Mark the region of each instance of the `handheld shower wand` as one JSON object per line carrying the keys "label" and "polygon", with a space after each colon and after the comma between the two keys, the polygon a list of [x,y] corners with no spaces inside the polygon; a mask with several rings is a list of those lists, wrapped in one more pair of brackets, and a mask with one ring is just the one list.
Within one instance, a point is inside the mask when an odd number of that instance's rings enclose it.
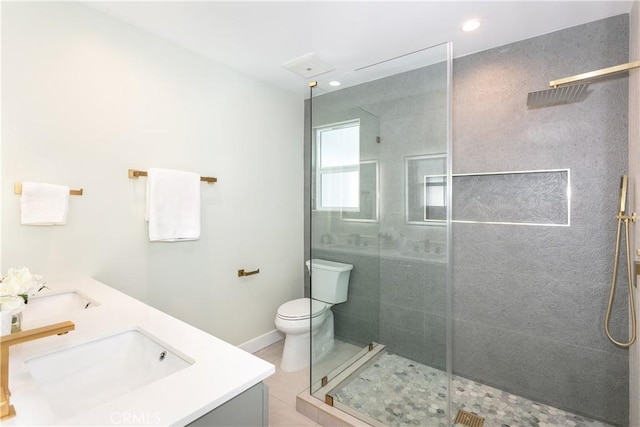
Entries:
{"label": "handheld shower wand", "polygon": [[[636,340],[636,316],[633,289],[634,285],[631,262],[629,222],[636,222],[636,214],[629,215],[625,215],[628,184],[628,177],[623,174],[621,181],[619,203],[619,208],[617,216],[617,223],[616,242],[613,273],[609,298],[605,320],[605,331],[610,341],[614,344],[621,347],[626,348],[630,347]],[[621,228],[623,221],[625,225],[626,256],[628,281],[629,301],[629,319],[631,331],[630,337],[627,342],[620,342],[614,339],[611,334],[609,328],[609,324],[615,292],[619,264]]]}

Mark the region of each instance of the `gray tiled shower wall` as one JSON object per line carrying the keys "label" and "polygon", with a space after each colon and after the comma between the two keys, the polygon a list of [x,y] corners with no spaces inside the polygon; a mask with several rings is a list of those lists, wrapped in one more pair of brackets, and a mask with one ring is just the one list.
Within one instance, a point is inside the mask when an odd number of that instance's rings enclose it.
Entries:
{"label": "gray tiled shower wall", "polygon": [[[608,343],[603,327],[614,253],[616,202],[620,177],[627,169],[628,82],[625,75],[592,83],[585,102],[528,110],[525,106],[526,92],[544,89],[548,80],[628,62],[628,16],[619,16],[587,24],[462,58],[454,62],[454,173],[517,170],[567,168],[571,169],[571,227],[546,227],[464,224],[453,224],[453,368],[459,374],[529,397],[596,418],[623,425],[628,424],[628,353]],[[619,292],[613,330],[618,337],[626,336],[626,291]]]}
{"label": "gray tiled shower wall", "polygon": [[[620,177],[627,169],[628,83],[625,75],[593,81],[586,99],[578,103],[527,110],[526,92],[545,89],[549,80],[628,62],[628,16],[620,15],[456,59],[453,64],[453,173],[464,173],[567,168],[571,170],[570,226],[560,227],[453,223],[452,260],[453,371],[460,375],[567,410],[619,425],[628,424],[628,352],[608,343],[603,326],[613,259],[617,192]],[[312,254],[355,264],[348,303],[336,306],[336,335],[353,342],[374,340],[386,344],[390,351],[439,368],[445,365],[445,265],[435,262],[354,253],[317,251]],[[443,227],[419,226],[404,224],[403,178],[404,156],[444,152],[441,143],[446,130],[437,109],[441,99],[438,65],[386,79],[388,87],[376,82],[343,91],[380,119],[381,201],[380,233],[399,245],[444,240]],[[322,220],[314,212],[313,234],[331,232],[338,236],[356,233],[375,235],[371,225]],[[620,287],[612,322],[615,336],[626,337],[626,292]],[[435,89],[433,101],[399,94],[430,86]],[[370,92],[388,96],[389,102],[374,101]],[[370,245],[385,246],[381,238]]]}

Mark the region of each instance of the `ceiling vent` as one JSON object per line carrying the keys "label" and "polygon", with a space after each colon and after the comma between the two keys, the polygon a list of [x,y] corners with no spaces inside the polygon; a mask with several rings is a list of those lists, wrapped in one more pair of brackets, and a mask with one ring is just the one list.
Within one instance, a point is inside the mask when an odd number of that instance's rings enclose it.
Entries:
{"label": "ceiling vent", "polygon": [[325,63],[314,57],[314,54],[310,53],[282,64],[282,67],[304,78],[311,78],[334,70],[335,68],[329,64]]}

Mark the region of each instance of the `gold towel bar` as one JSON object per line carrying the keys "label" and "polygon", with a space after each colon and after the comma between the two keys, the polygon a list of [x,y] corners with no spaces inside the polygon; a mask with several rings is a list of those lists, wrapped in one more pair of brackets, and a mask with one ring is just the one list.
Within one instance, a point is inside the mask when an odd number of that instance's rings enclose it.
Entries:
{"label": "gold towel bar", "polygon": [[[136,179],[141,176],[148,176],[148,173],[145,171],[141,171],[132,169],[128,169],[128,177],[131,179]],[[209,183],[213,183],[217,182],[217,178],[213,177],[200,177],[201,181]]]}
{"label": "gold towel bar", "polygon": [[[17,194],[22,194],[22,183],[15,183],[14,186],[14,193]],[[69,195],[75,195],[82,196],[83,194],[83,189],[76,190],[74,189],[70,189],[69,193],[71,194]]]}
{"label": "gold towel bar", "polygon": [[243,277],[258,274],[260,271],[260,269],[254,270],[255,271],[250,271],[248,272],[243,269],[239,269],[241,270],[238,270],[238,277]]}

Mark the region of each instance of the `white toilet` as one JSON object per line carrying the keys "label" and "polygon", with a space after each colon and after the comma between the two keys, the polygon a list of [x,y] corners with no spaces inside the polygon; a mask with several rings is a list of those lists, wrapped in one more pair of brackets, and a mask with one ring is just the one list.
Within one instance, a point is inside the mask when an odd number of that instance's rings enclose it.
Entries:
{"label": "white toilet", "polygon": [[313,361],[318,361],[333,347],[334,337],[334,324],[331,306],[346,301],[347,297],[349,278],[353,265],[319,259],[314,259],[306,262],[312,276],[312,298],[301,298],[284,303],[278,308],[275,323],[277,329],[286,334],[283,353],[280,367],[284,371],[290,372],[300,370],[310,365],[311,329],[313,332]]}

